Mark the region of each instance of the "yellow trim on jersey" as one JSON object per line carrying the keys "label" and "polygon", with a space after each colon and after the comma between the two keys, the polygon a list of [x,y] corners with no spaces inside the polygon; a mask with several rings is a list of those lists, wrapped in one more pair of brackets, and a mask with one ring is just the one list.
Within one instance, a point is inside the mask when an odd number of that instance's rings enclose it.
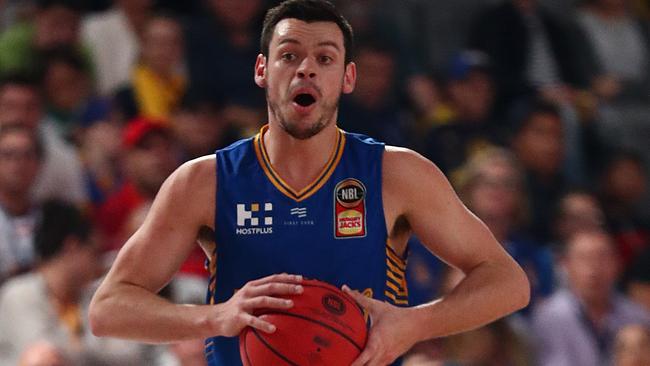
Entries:
{"label": "yellow trim on jersey", "polygon": [[209,278],[208,291],[210,295],[209,301],[210,305],[214,305],[215,303],[216,280],[217,262],[217,249],[216,246],[209,260],[209,271],[210,275]]}
{"label": "yellow trim on jersey", "polygon": [[408,290],[405,276],[406,260],[399,257],[390,246],[389,243],[386,243],[386,276],[387,276],[384,294],[386,297],[396,305],[408,305]]}
{"label": "yellow trim on jersey", "polygon": [[408,295],[406,289],[402,288],[401,284],[399,285],[397,285],[391,281],[387,281],[386,284],[389,288],[393,290],[396,295],[402,297],[407,297]]}
{"label": "yellow trim on jersey", "polygon": [[404,274],[397,274],[392,271],[387,271],[387,273],[388,277],[394,281],[396,283],[401,285],[404,281]]}
{"label": "yellow trim on jersey", "polygon": [[387,249],[386,251],[387,255],[399,268],[402,272],[406,269],[406,265],[404,260],[397,255],[389,245],[386,245]]}
{"label": "yellow trim on jersey", "polygon": [[391,300],[392,300],[394,304],[401,305],[408,305],[408,300],[406,299],[398,299],[393,293],[386,290],[384,294],[387,297]]}
{"label": "yellow trim on jersey", "polygon": [[264,146],[264,134],[268,129],[268,125],[264,125],[255,137],[253,141],[254,145],[254,149],[261,167],[269,180],[279,191],[298,202],[308,198],[319,190],[328,180],[338,165],[342,156],[345,144],[345,135],[342,130],[338,129],[337,140],[336,145],[322,171],[320,172],[315,180],[299,191],[297,191],[284,181],[278,173],[274,169],[270,162],[267,151]]}
{"label": "yellow trim on jersey", "polygon": [[388,258],[386,258],[386,262],[389,269],[390,270],[395,273],[402,274],[404,273],[404,270],[396,266],[393,261],[392,261]]}

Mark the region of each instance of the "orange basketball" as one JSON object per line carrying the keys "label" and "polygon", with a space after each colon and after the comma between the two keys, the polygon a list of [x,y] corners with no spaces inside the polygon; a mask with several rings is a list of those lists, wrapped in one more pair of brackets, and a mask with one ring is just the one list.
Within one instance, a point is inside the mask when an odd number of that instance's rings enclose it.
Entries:
{"label": "orange basketball", "polygon": [[248,327],[243,330],[239,339],[241,360],[245,366],[274,366],[289,365],[310,366],[325,365],[329,366],[350,365],[358,356],[365,346],[367,335],[367,326],[361,309],[353,299],[335,286],[316,280],[303,280],[304,293],[286,297],[293,300],[294,306],[286,311],[271,310],[260,316],[276,326],[276,331],[270,334]]}

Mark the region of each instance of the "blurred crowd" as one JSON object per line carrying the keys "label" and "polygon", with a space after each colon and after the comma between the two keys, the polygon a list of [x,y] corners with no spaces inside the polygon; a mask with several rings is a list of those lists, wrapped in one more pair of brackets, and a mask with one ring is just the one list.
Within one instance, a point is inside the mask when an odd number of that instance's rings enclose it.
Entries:
{"label": "blurred crowd", "polygon": [[[403,362],[409,366],[524,366],[650,366],[650,201],[648,191],[650,152],[650,0],[341,0],[335,2],[355,28],[358,80],[355,92],[340,99],[339,126],[345,130],[363,133],[387,143],[412,148],[433,161],[447,175],[466,206],[483,221],[528,274],[532,287],[532,303],[520,312],[474,331],[416,345]],[[156,346],[95,337],[89,332],[86,313],[90,295],[124,241],[140,226],[162,182],[179,164],[256,133],[266,119],[265,93],[252,82],[263,13],[278,0],[0,0],[0,364],[27,366],[108,365],[204,365],[202,341]],[[410,241],[407,273],[410,304],[424,303],[450,292],[464,275],[431,256],[415,237]],[[198,246],[162,295],[182,303],[202,303],[207,282],[204,257]]]}

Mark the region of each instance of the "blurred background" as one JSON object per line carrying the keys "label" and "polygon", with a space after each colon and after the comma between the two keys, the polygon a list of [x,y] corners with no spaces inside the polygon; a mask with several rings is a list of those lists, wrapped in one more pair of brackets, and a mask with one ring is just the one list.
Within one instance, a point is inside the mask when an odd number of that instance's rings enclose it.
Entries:
{"label": "blurred background", "polygon": [[[648,183],[650,155],[650,0],[341,0],[335,2],[353,25],[357,42],[354,56],[359,74],[356,92],[341,99],[339,126],[348,131],[364,133],[387,143],[412,148],[436,163],[449,178],[465,204],[483,220],[530,277],[533,293],[531,304],[522,311],[475,331],[416,345],[404,359],[407,366],[447,365],[650,366],[650,203]],[[278,0],[0,0],[0,364],[28,366],[96,365],[204,365],[202,341],[156,346],[93,337],[89,332],[86,313],[91,294],[122,244],[138,228],[163,180],[182,163],[257,132],[266,119],[264,91],[255,85],[252,76],[264,12]],[[410,304],[419,304],[444,295],[460,281],[463,274],[432,257],[414,237],[410,242],[407,272]],[[208,282],[203,256],[198,247],[162,294],[175,302],[203,303]]]}

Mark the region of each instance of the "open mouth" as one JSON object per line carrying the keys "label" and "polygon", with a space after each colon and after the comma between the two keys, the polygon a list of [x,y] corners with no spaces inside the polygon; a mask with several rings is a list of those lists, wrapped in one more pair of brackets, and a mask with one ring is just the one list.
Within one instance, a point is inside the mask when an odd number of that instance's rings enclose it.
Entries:
{"label": "open mouth", "polygon": [[316,100],[311,94],[305,93],[300,93],[302,94],[298,94],[294,99],[294,102],[299,105],[303,107],[307,107],[311,105],[316,102]]}

